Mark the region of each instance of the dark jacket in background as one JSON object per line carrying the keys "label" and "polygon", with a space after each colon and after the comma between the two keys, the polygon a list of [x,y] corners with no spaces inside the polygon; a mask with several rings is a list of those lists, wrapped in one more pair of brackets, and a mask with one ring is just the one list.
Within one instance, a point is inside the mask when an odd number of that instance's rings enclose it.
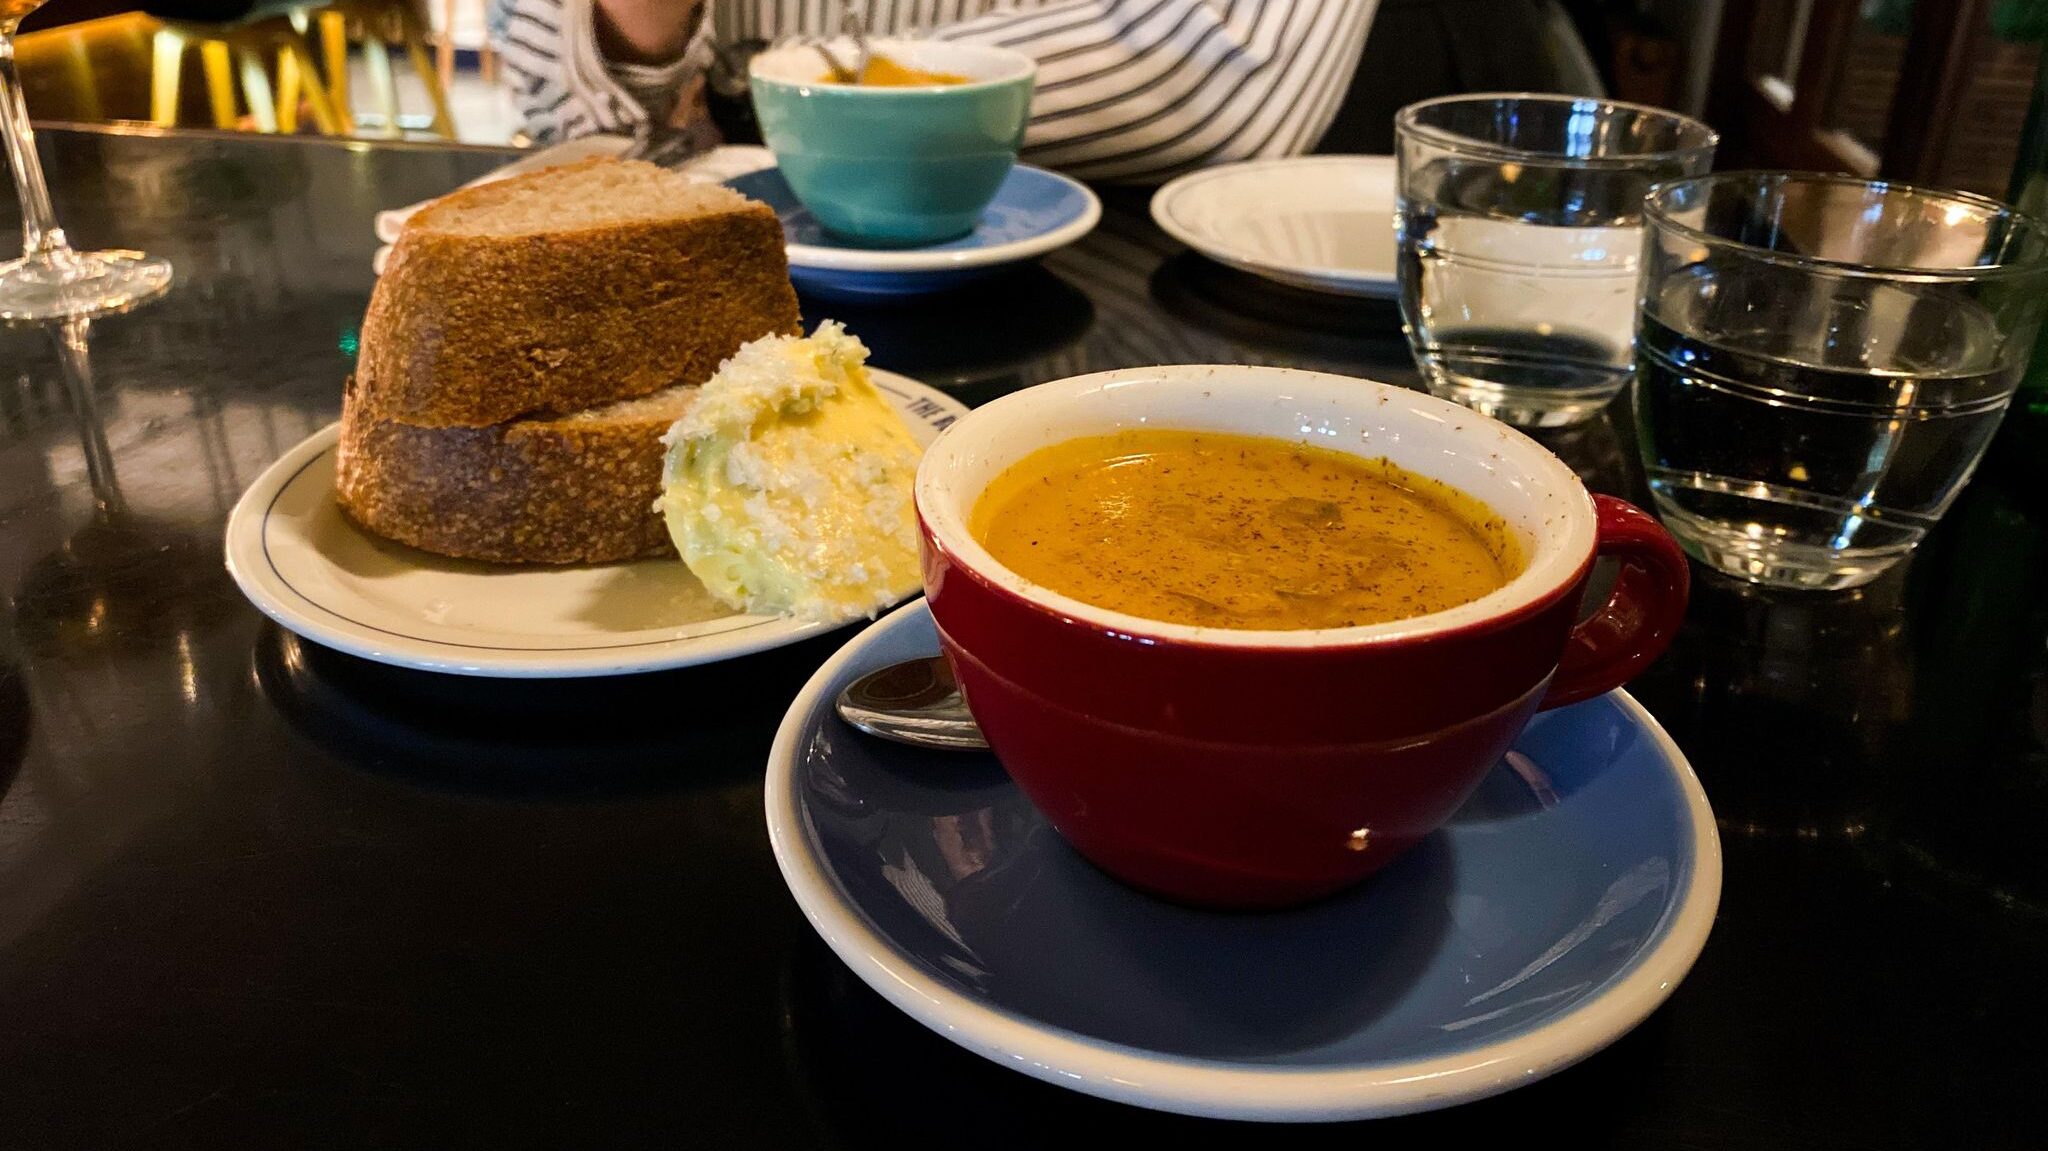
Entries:
{"label": "dark jacket in background", "polygon": [[1558,63],[1545,6],[1537,0],[1382,0],[1373,22],[1350,93],[1316,151],[1327,153],[1391,153],[1393,146],[1392,116],[1406,104],[1436,96],[1479,91],[1572,91],[1572,79]]}

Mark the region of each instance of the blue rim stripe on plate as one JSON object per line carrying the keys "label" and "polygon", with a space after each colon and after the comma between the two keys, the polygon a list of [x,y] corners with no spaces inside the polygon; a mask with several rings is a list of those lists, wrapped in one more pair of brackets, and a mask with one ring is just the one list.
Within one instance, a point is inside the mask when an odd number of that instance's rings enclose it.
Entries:
{"label": "blue rim stripe on plate", "polygon": [[[533,647],[474,644],[430,638],[380,627],[348,615],[312,597],[297,586],[277,567],[270,550],[271,528],[275,507],[305,471],[334,453],[335,447],[331,444],[323,451],[313,454],[276,489],[261,516],[262,553],[268,567],[279,583],[308,605],[356,627],[410,641],[470,650],[515,653],[591,653],[667,645],[714,636],[725,635],[778,621],[773,617],[737,617],[737,626],[694,632],[690,635],[604,645]],[[921,419],[936,431],[942,431],[958,419],[954,413],[879,380],[876,387],[898,399],[901,411]]]}
{"label": "blue rim stripe on plate", "polygon": [[[304,438],[267,467],[237,500],[224,531],[224,556],[230,575],[250,602],[278,625],[319,643],[371,660],[444,673],[516,678],[600,676],[659,670],[736,657],[789,643],[827,629],[818,625],[761,617],[732,616],[732,624],[686,635],[592,645],[529,647],[429,638],[364,622],[321,602],[285,575],[271,548],[277,506],[313,466],[332,456],[340,425],[331,424]],[[916,381],[876,369],[876,385],[892,397],[899,412],[938,434],[967,409],[955,399]]]}

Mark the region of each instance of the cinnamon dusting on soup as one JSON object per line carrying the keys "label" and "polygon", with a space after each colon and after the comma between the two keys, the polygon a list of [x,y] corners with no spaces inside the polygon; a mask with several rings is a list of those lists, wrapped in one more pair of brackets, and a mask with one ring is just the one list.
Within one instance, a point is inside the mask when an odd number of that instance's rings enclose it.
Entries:
{"label": "cinnamon dusting on soup", "polygon": [[1503,521],[1485,505],[1445,483],[1407,471],[1386,461],[1268,437],[1146,428],[1072,440],[1039,450],[1009,468],[982,494],[970,516],[970,531],[1000,562],[1028,580],[1084,603],[1169,623],[1256,630],[1329,628],[1380,623],[1446,610],[1500,589],[1521,570],[1520,549]]}

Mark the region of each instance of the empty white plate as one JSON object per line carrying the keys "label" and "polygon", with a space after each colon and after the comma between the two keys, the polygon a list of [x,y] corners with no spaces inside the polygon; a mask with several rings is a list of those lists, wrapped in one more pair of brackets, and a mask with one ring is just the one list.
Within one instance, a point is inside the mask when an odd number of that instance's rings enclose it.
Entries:
{"label": "empty white plate", "polygon": [[1253,274],[1307,289],[1389,299],[1397,295],[1394,224],[1396,168],[1392,156],[1345,155],[1300,157],[1244,162],[1192,172],[1161,187],[1150,200],[1153,219],[1171,236],[1211,259]]}
{"label": "empty white plate", "polygon": [[[737,614],[717,603],[677,558],[572,567],[497,565],[452,559],[410,548],[363,531],[340,513],[333,490],[338,423],[311,435],[270,466],[243,495],[229,517],[225,542],[227,566],[247,598],[280,625],[308,639],[364,658],[424,670],[499,677],[557,677],[620,674],[701,664],[777,647],[829,629],[829,625],[778,617]],[[920,444],[927,444],[968,409],[960,401],[892,372],[872,371],[872,378],[895,403]]]}

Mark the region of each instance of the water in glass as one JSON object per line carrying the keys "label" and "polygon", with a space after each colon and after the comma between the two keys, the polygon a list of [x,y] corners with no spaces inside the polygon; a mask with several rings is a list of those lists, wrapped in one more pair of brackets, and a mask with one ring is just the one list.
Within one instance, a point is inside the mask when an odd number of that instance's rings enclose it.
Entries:
{"label": "water in glass", "polygon": [[[1399,202],[1398,254],[1401,297],[1419,364],[1432,390],[1523,425],[1561,425],[1595,414],[1627,381],[1630,371],[1641,227],[1576,225],[1543,221],[1541,212],[1505,220],[1461,205],[1456,197],[1402,197]],[[1449,172],[1424,173],[1418,186],[1439,187],[1453,179]]]}
{"label": "water in glass", "polygon": [[1994,432],[2024,364],[2020,360],[1986,371],[1950,366],[1969,362],[1963,356],[1933,357],[1920,370],[1858,370],[1812,364],[1691,337],[1647,317],[1638,336],[1641,377],[1636,400],[1640,436],[1655,448],[1645,467],[1658,512],[1714,566],[1780,583],[1817,587],[1853,586],[1876,576],[1916,545],[1962,488]]}
{"label": "water in glass", "polygon": [[2048,288],[2048,240],[2035,225],[1989,202],[1838,177],[1731,174],[1670,185],[1652,198],[1634,396],[1639,445],[1657,511],[1688,551],[1719,570],[1772,585],[1828,589],[1866,584],[1909,553],[1960,493],[1990,442],[2024,369]]}
{"label": "water in glass", "polygon": [[1432,391],[1512,423],[1541,427],[1573,423],[1597,414],[1626,383],[1633,369],[1632,339],[1643,228],[1640,204],[1654,182],[1706,170],[1716,137],[1701,123],[1657,109],[1575,97],[1479,95],[1426,101],[1403,109],[1398,118],[1397,252],[1403,322],[1420,371]]}

